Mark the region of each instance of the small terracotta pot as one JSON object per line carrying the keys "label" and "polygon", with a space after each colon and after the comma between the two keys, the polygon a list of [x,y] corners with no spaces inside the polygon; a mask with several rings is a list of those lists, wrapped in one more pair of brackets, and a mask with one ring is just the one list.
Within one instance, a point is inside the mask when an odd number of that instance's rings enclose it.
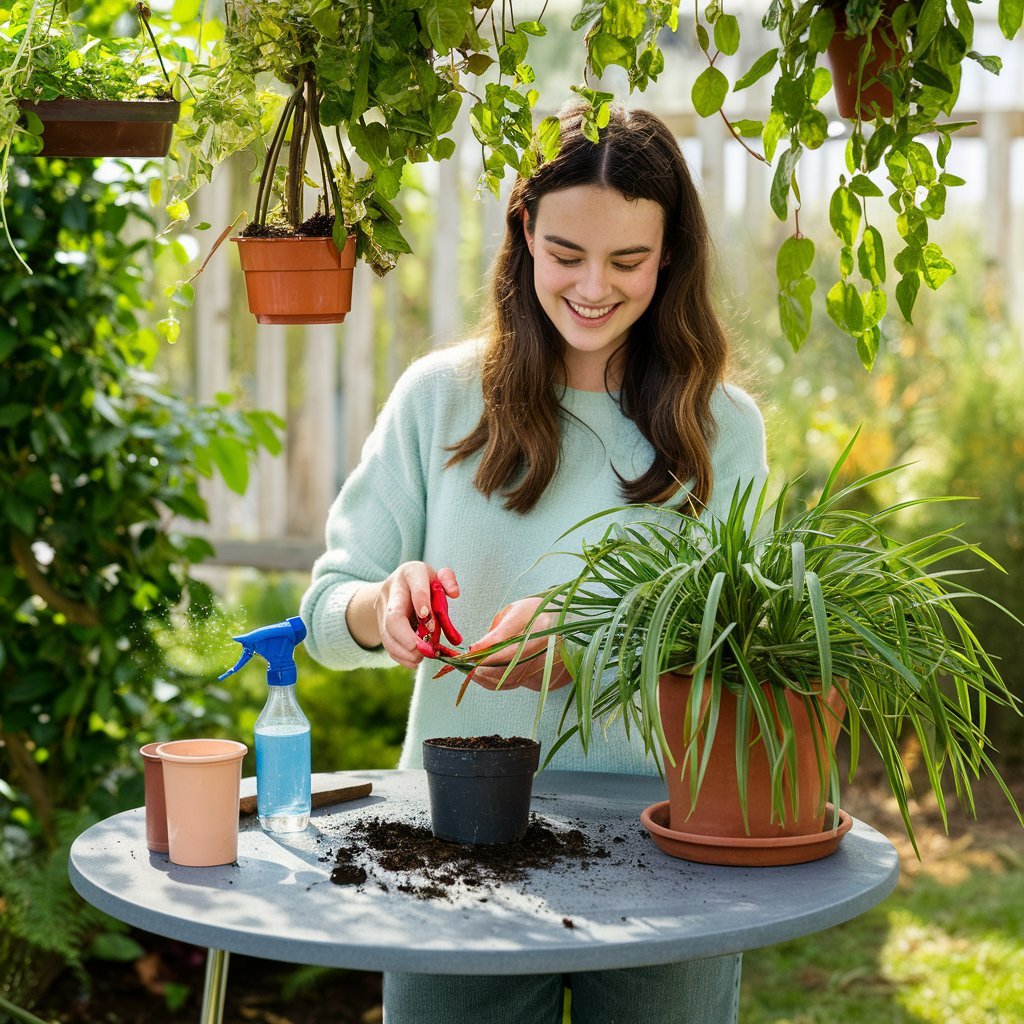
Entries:
{"label": "small terracotta pot", "polygon": [[342,322],[351,306],[356,243],[354,235],[350,234],[343,249],[339,251],[331,238],[252,238],[239,236],[230,239],[237,244],[242,270],[244,270],[249,308],[260,324],[326,324]]}
{"label": "small terracotta pot", "polygon": [[144,761],[144,773],[146,836],[147,847],[151,852],[168,853],[168,837],[162,761],[156,751],[161,743],[153,742],[140,747],[140,753]]}
{"label": "small terracotta pot", "polygon": [[[903,58],[903,50],[895,44],[889,19],[893,3],[869,35],[875,49],[863,71],[860,97],[859,118],[871,121],[875,115],[873,107],[877,106],[880,115],[885,118],[892,117],[893,97],[888,87],[878,79],[879,72],[898,63]],[[852,119],[858,118],[857,93],[858,70],[861,51],[869,38],[864,36],[846,38],[846,18],[843,10],[834,10],[835,31],[827,48],[827,54],[832,71],[833,88],[840,117]]]}
{"label": "small terracotta pot", "polygon": [[[676,766],[664,759],[669,796],[671,830],[692,835],[763,839],[820,833],[823,828],[828,779],[826,770],[823,787],[819,771],[819,756],[825,764],[826,750],[834,748],[846,707],[840,685],[833,685],[823,703],[827,734],[823,738],[819,724],[810,717],[801,696],[787,691],[786,701],[795,731],[798,814],[793,815],[788,772],[783,787],[786,812],[786,825],[772,819],[770,770],[765,748],[756,731],[756,720],[751,724],[747,794],[747,816],[749,831],[745,828],[740,800],[736,766],[736,732],[737,700],[731,692],[723,691],[715,736],[696,806],[691,809],[690,772],[682,767],[684,720],[692,686],[691,677],[666,673],[659,682],[659,704],[662,722]],[[768,701],[775,700],[770,687],[761,687]],[[698,743],[698,758],[703,755],[703,746]]]}
{"label": "small terracotta pot", "polygon": [[247,751],[246,745],[236,741],[217,739],[187,739],[159,744],[156,751],[162,762],[167,815],[169,858],[175,864],[187,866],[210,866],[233,863],[237,858],[239,803],[242,760]]}
{"label": "small terracotta pot", "polygon": [[440,738],[423,740],[422,750],[423,762],[427,777],[433,836],[455,842],[480,845],[495,845],[513,842],[521,838],[528,827],[533,778],[539,763],[540,744],[535,741],[523,741],[522,745],[495,747],[489,749],[445,746]]}
{"label": "small terracotta pot", "polygon": [[107,101],[71,99],[58,99],[34,103],[26,101],[19,103],[22,109],[36,114],[44,123],[40,156],[57,157],[163,157],[168,153],[174,124],[179,120],[180,103],[173,100]]}

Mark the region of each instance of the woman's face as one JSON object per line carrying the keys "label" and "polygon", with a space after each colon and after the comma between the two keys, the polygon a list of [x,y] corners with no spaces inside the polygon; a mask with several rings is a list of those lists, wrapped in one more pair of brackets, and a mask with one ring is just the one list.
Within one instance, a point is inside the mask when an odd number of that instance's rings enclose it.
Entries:
{"label": "woman's face", "polygon": [[[587,390],[603,390],[605,367],[613,353],[625,343],[630,329],[652,301],[663,256],[664,217],[660,204],[648,199],[630,200],[613,188],[577,186],[546,194],[540,200],[531,232],[524,213],[524,233],[534,261],[534,284],[539,301],[566,344],[565,356],[571,387]],[[617,384],[613,368],[611,383]]]}

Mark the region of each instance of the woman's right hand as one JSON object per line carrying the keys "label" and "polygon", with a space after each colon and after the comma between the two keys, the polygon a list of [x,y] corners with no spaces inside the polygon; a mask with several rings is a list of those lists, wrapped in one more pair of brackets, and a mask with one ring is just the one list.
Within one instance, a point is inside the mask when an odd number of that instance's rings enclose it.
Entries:
{"label": "woman's right hand", "polygon": [[357,642],[366,647],[382,645],[393,660],[404,667],[415,669],[425,657],[417,648],[416,624],[425,619],[429,628],[434,628],[430,584],[435,578],[440,582],[449,598],[458,598],[460,591],[453,569],[446,567],[436,571],[425,562],[411,561],[400,565],[380,584],[367,584],[352,597],[346,618],[350,631]]}

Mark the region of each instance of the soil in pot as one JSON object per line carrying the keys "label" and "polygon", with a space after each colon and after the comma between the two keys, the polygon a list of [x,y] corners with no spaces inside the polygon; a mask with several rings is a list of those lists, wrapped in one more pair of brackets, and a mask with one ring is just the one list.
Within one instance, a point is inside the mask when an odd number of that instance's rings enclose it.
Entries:
{"label": "soil in pot", "polygon": [[506,844],[520,839],[527,829],[534,774],[539,764],[540,745],[525,737],[494,737],[446,737],[428,739],[423,742],[422,755],[427,777],[433,835],[440,839],[471,844]]}

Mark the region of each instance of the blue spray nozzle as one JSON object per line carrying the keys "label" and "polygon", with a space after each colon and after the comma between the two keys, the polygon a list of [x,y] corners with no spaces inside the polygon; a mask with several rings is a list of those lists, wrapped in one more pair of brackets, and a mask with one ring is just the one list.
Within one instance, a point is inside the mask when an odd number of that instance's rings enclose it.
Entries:
{"label": "blue spray nozzle", "polygon": [[233,638],[242,645],[243,651],[237,663],[217,678],[222,680],[240,670],[256,653],[268,663],[267,681],[271,685],[290,685],[296,682],[297,673],[294,661],[294,649],[306,636],[306,628],[300,617],[294,616],[282,622],[260,628]]}

